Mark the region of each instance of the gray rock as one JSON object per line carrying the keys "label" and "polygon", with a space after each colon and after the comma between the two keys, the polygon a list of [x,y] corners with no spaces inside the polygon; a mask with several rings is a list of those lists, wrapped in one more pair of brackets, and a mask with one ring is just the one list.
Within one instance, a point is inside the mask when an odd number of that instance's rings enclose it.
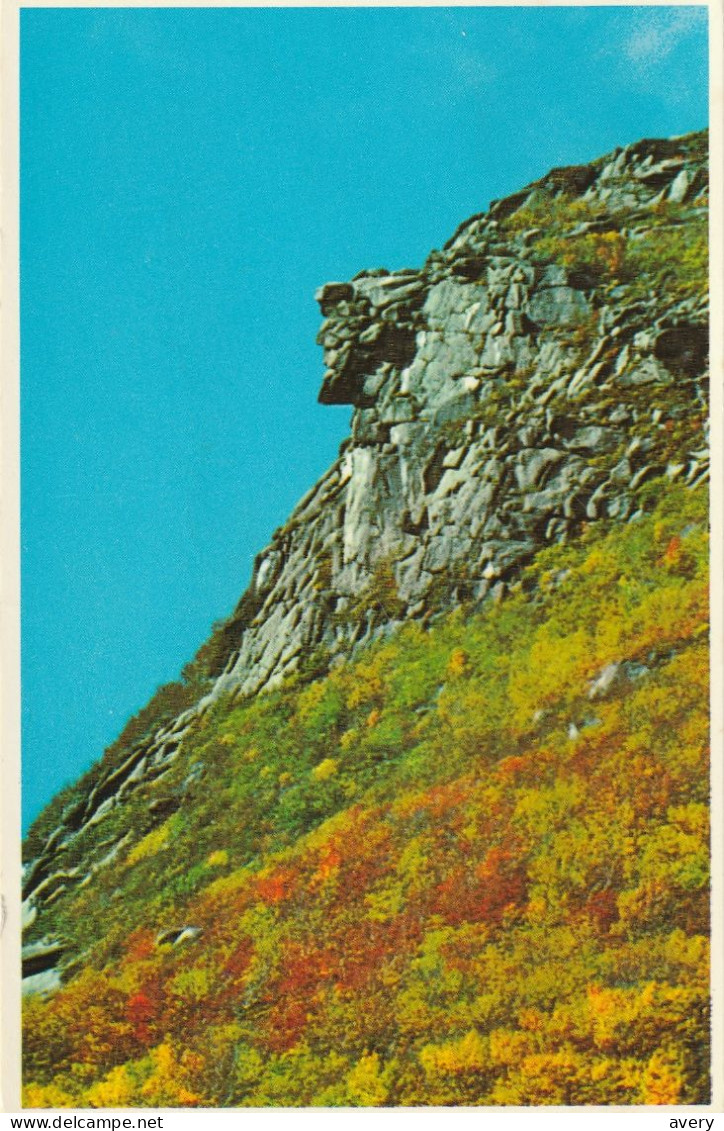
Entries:
{"label": "gray rock", "polygon": [[553,448],[543,448],[538,450],[534,449],[520,452],[515,468],[515,475],[520,491],[526,491],[536,486],[545,470],[559,463],[563,456],[562,452]]}
{"label": "gray rock", "polygon": [[315,299],[319,304],[325,314],[332,312],[339,303],[353,298],[354,292],[353,286],[348,283],[329,283],[315,291]]}
{"label": "gray rock", "polygon": [[36,943],[27,945],[22,948],[22,974],[24,979],[48,971],[55,967],[64,953],[66,948],[64,944],[56,940],[49,940],[45,939]]}
{"label": "gray rock", "polygon": [[60,972],[55,967],[42,972],[23,978],[21,984],[21,992],[23,997],[33,995],[45,995],[53,993],[61,987],[62,983]]}
{"label": "gray rock", "polygon": [[185,925],[187,926],[171,928],[161,932],[157,936],[155,940],[155,946],[170,945],[174,947],[186,942],[196,941],[203,933],[203,929],[198,927]]}
{"label": "gray rock", "polygon": [[619,674],[620,667],[619,663],[614,662],[605,666],[589,685],[588,696],[589,699],[594,699],[604,695],[613,687]]}
{"label": "gray rock", "polygon": [[580,291],[567,286],[556,286],[538,290],[531,298],[528,307],[528,315],[533,322],[542,326],[556,325],[562,328],[578,325],[589,312],[590,304]]}
{"label": "gray rock", "polygon": [[690,179],[686,169],[682,169],[675,178],[669,190],[668,195],[669,200],[676,203],[682,203],[686,198],[688,194],[690,186]]}
{"label": "gray rock", "polygon": [[611,431],[600,426],[595,426],[591,425],[581,429],[576,432],[567,446],[573,449],[582,450],[595,450],[603,447],[604,443],[610,443],[612,436]]}

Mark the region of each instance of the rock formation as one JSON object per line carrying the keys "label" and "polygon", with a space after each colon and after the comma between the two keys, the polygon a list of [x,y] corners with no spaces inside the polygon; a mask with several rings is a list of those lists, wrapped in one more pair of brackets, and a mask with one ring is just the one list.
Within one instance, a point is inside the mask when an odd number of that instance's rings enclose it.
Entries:
{"label": "rock formation", "polygon": [[[90,792],[73,802],[25,872],[28,919],[42,918],[44,907],[109,864],[120,847],[116,842],[67,866],[68,849],[141,783],[160,776],[207,705],[223,694],[252,696],[296,673],[315,673],[337,663],[365,642],[411,617],[424,623],[457,604],[499,600],[540,546],[573,537],[587,522],[628,522],[645,503],[645,485],[658,475],[695,484],[708,474],[706,445],[708,317],[705,293],[685,278],[673,280],[656,258],[659,241],[690,232],[706,216],[706,136],[680,138],[642,141],[587,165],[558,169],[463,223],[441,251],[432,252],[420,270],[362,272],[349,282],[330,282],[316,294],[324,319],[319,334],[325,367],[319,401],[353,406],[350,434],[336,460],[256,559],[251,585],[217,634],[215,660],[197,703],[101,768]],[[43,978],[58,961],[58,946],[49,942],[28,954],[28,974]]]}

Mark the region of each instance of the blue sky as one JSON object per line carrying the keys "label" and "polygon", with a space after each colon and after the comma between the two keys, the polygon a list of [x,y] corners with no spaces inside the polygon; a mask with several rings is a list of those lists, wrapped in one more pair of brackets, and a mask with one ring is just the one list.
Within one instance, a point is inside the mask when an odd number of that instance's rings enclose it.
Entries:
{"label": "blue sky", "polygon": [[492,8],[25,9],[21,15],[21,301],[23,809],[26,824],[59,788],[89,766],[159,685],[177,676],[217,619],[229,613],[248,583],[253,558],[301,495],[332,461],[348,427],[349,410],[316,405],[322,370],[314,289],[327,280],[348,278],[362,268],[416,266],[469,215],[560,164],[583,162],[641,137],[680,134],[707,125],[706,10],[702,8]]}

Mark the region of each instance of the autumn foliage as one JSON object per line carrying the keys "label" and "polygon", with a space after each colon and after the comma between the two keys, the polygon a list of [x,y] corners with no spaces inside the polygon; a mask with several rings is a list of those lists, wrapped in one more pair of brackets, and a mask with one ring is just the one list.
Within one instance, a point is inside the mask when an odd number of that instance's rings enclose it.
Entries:
{"label": "autumn foliage", "polygon": [[[248,704],[220,702],[198,724],[162,788],[179,790],[195,766],[202,768],[179,809],[161,824],[148,825],[148,794],[129,801],[133,835],[113,865],[58,904],[56,926],[82,950],[82,968],[58,992],[25,1003],[25,1103],[29,1106],[555,1105],[704,1103],[709,1097],[707,509],[702,492],[669,489],[649,516],[541,553],[516,590],[499,605],[473,613],[463,609],[425,630],[412,624],[314,683],[297,682]],[[204,933],[177,945],[156,942],[160,932],[188,923]]]}

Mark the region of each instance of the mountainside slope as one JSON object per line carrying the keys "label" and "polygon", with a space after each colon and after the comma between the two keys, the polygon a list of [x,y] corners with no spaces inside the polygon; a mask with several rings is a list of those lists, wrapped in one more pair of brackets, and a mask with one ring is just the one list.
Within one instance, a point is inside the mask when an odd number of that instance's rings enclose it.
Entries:
{"label": "mountainside slope", "polygon": [[29,1000],[26,1069],[29,1104],[701,1103],[707,1094],[706,603],[707,252],[706,135],[638,143],[589,165],[558,170],[466,223],[418,272],[367,272],[319,291],[326,366],[320,400],[354,405],[351,433],[335,463],[258,557],[250,589],[174,685],[162,689],[83,780],[47,807],[26,842],[27,986],[43,994]]}

